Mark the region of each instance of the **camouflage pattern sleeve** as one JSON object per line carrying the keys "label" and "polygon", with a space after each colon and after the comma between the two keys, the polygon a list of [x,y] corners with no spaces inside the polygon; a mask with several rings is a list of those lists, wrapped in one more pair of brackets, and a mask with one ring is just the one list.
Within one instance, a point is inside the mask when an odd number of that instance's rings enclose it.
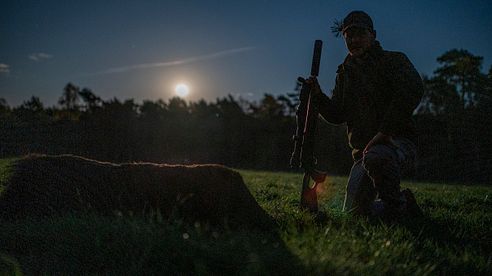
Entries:
{"label": "camouflage pattern sleeve", "polygon": [[410,120],[414,110],[418,105],[423,95],[423,85],[421,77],[405,54],[394,51],[389,59],[385,73],[388,75],[386,79],[393,90],[393,95],[392,100],[386,111],[381,125],[379,131],[385,134],[392,135],[400,132],[399,129],[406,127],[406,123]]}
{"label": "camouflage pattern sleeve", "polygon": [[343,111],[343,92],[341,78],[341,73],[337,73],[335,88],[333,90],[333,94],[331,99],[326,95],[321,92],[318,98],[319,110],[319,114],[328,122],[332,124],[336,124],[336,125],[345,123],[346,121]]}

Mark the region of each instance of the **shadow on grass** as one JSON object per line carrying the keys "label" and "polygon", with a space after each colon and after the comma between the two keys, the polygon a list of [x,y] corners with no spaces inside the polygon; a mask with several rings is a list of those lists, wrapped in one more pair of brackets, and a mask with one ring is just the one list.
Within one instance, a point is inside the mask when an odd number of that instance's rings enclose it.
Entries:
{"label": "shadow on grass", "polygon": [[143,218],[127,217],[119,217],[79,216],[69,215],[44,220],[28,219],[15,222],[2,223],[0,227],[0,242],[3,254],[17,260],[22,271],[28,275],[40,273],[53,274],[125,274],[138,275],[161,274],[270,274],[301,275],[304,270],[299,261],[288,249],[276,231],[272,232],[220,229],[198,224],[190,225],[179,222],[168,223]]}
{"label": "shadow on grass", "polygon": [[481,250],[485,252],[492,252],[492,236],[488,233],[477,233],[470,227],[447,221],[442,221],[430,218],[429,215],[409,221],[400,222],[400,225],[406,228],[418,240],[430,240],[438,245],[446,247],[459,248],[469,247]]}

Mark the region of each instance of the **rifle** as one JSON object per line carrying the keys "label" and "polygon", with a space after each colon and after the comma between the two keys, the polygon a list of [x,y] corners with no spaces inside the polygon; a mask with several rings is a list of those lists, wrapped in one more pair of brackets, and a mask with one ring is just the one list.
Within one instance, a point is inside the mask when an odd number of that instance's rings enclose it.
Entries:
{"label": "rifle", "polygon": [[[290,162],[290,167],[299,167],[304,169],[304,174],[301,194],[300,207],[314,213],[318,213],[318,204],[316,188],[318,184],[324,182],[326,177],[326,173],[316,169],[317,160],[314,154],[314,146],[318,115],[319,114],[318,105],[313,98],[313,86],[305,82],[305,78],[298,77],[298,85],[302,85],[299,97],[300,102],[296,110],[297,124],[296,131],[293,137],[294,143],[294,148]],[[322,40],[316,40],[314,46],[313,57],[311,69],[311,77],[317,77],[319,73],[322,45]]]}

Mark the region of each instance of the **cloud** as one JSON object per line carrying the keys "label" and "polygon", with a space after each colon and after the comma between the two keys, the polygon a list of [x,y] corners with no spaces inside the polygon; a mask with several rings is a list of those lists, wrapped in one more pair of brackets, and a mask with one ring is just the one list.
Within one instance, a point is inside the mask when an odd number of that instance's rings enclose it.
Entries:
{"label": "cloud", "polygon": [[30,59],[37,62],[53,58],[53,55],[52,55],[45,53],[33,53],[29,55],[29,59]]}
{"label": "cloud", "polygon": [[6,64],[2,63],[0,63],[0,74],[4,73],[6,74],[10,73],[10,66]]}
{"label": "cloud", "polygon": [[85,74],[85,76],[96,75],[112,74],[117,73],[121,73],[133,70],[150,68],[163,67],[169,67],[171,66],[187,64],[199,61],[221,58],[222,57],[244,52],[250,51],[255,49],[255,47],[244,47],[238,48],[225,50],[210,54],[192,57],[179,60],[153,63],[136,64],[118,67],[109,68],[105,70],[89,74]]}

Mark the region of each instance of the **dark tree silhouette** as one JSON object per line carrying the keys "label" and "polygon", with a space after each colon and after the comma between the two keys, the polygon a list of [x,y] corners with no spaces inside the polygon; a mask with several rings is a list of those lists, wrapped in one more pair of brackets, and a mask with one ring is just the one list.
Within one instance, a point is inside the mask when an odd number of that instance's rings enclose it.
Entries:
{"label": "dark tree silhouette", "polygon": [[485,100],[487,76],[481,72],[483,57],[476,56],[465,50],[453,50],[448,51],[436,59],[440,65],[434,72],[434,77],[424,77],[424,84],[425,92],[423,101],[419,109],[417,118],[420,129],[421,159],[418,171],[423,172],[423,177],[433,174],[436,179],[457,180],[464,182],[471,181],[484,181],[487,175],[483,173],[484,168],[482,160],[482,152],[491,146],[483,143],[483,134],[487,133],[486,126],[480,117],[486,114],[480,107]]}
{"label": "dark tree silhouette", "polygon": [[437,58],[440,66],[435,72],[436,77],[441,78],[458,89],[464,110],[468,104],[468,106],[472,105],[476,102],[475,95],[483,88],[482,83],[483,74],[481,72],[483,57],[475,56],[466,50],[460,49],[461,50],[454,49],[449,51]]}
{"label": "dark tree silhouette", "polygon": [[0,98],[0,116],[9,113],[11,109],[10,108],[10,107],[7,102],[4,98]]}
{"label": "dark tree silhouette", "polygon": [[[100,97],[96,96],[91,90],[87,88],[83,88],[82,90],[78,92],[78,93],[80,97],[84,103],[84,106],[83,106],[86,111],[91,111],[98,107],[102,106],[102,101]],[[66,100],[62,101],[65,102],[65,101]]]}
{"label": "dark tree silhouette", "polygon": [[79,96],[80,88],[76,86],[71,83],[69,83],[63,88],[63,93],[58,102],[61,107],[69,111],[73,111],[78,109]]}
{"label": "dark tree silhouette", "polygon": [[32,96],[28,101],[24,101],[19,107],[18,110],[23,112],[27,112],[26,111],[34,114],[38,114],[44,112],[44,106],[42,102],[40,101],[39,97]]}

